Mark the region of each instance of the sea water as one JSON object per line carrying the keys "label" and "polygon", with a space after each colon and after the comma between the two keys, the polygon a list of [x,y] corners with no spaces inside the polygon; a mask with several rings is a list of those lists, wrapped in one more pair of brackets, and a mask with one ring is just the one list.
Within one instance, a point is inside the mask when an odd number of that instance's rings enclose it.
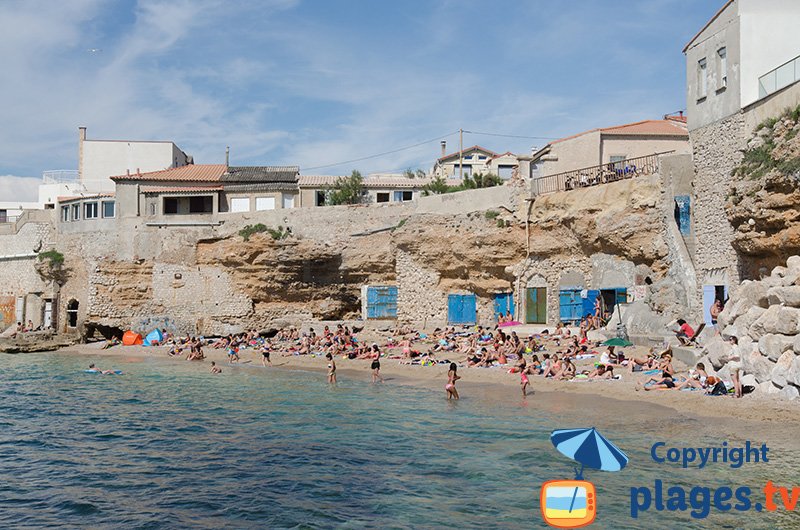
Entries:
{"label": "sea water", "polygon": [[[593,397],[565,395],[563,399],[512,398],[500,403],[485,389],[471,395],[464,384],[460,402],[446,402],[443,391],[389,382],[373,386],[365,369],[362,375],[341,374],[338,386],[328,386],[323,373],[225,366],[223,375],[211,375],[208,364],[161,360],[40,354],[0,357],[0,528],[6,528],[490,528],[534,528],[544,526],[539,511],[539,491],[543,481],[574,478],[573,462],[555,451],[548,437],[556,428],[589,427],[598,405]],[[750,468],[747,474],[721,466],[689,471],[653,463],[649,453],[654,440],[680,445],[705,443],[693,437],[693,422],[658,414],[651,421],[625,422],[626,403],[612,402],[620,410],[597,428],[630,456],[630,465],[619,473],[587,471],[585,477],[597,486],[597,528],[797,527],[800,518],[785,514],[713,514],[706,520],[695,520],[686,512],[646,512],[637,519],[630,518],[629,487],[652,485],[657,478],[687,487],[742,483],[757,487],[766,479],[800,482],[793,459],[784,457],[783,464]],[[84,373],[89,362],[125,372],[120,376]]]}

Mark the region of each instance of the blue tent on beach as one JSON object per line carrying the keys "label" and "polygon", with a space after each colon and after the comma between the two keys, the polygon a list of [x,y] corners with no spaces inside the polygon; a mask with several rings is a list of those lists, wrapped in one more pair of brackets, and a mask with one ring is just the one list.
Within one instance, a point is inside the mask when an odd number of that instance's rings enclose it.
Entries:
{"label": "blue tent on beach", "polygon": [[163,335],[160,329],[156,328],[146,335],[143,342],[143,346],[152,346],[152,342],[156,342],[160,345],[163,340]]}

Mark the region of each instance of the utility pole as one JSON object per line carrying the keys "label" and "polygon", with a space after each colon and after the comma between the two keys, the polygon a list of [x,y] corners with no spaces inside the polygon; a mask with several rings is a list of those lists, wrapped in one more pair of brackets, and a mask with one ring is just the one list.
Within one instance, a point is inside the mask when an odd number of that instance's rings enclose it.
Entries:
{"label": "utility pole", "polygon": [[462,182],[463,182],[463,129],[459,129],[460,138],[459,159],[459,175]]}

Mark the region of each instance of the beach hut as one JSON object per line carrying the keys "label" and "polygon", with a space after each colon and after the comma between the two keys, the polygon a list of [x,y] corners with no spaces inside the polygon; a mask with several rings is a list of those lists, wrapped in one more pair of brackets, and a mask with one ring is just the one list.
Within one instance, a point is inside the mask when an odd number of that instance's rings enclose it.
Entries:
{"label": "beach hut", "polygon": [[163,340],[163,334],[157,327],[145,336],[143,343],[144,346],[152,346],[155,341],[159,345]]}
{"label": "beach hut", "polygon": [[122,341],[123,345],[128,346],[135,345],[139,345],[143,344],[143,340],[140,334],[130,330],[127,330],[123,335],[123,339]]}

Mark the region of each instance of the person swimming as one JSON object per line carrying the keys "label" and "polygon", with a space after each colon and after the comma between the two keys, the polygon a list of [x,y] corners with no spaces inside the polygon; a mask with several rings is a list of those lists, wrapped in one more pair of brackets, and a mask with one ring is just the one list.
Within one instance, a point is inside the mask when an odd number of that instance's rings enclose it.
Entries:
{"label": "person swimming", "polygon": [[214,374],[220,374],[222,373],[222,369],[218,366],[216,364],[214,361],[211,361],[211,373]]}
{"label": "person swimming", "polygon": [[87,372],[98,373],[106,375],[114,374],[116,373],[112,370],[102,370],[96,367],[95,364],[90,364],[88,370],[86,370]]}

